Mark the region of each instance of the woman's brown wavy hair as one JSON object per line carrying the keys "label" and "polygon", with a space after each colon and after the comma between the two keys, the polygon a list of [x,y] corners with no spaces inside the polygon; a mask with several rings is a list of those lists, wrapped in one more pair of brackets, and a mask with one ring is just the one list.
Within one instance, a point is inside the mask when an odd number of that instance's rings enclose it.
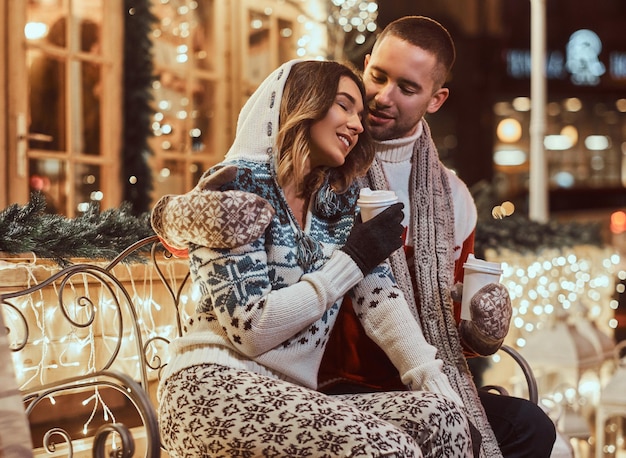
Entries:
{"label": "woman's brown wavy hair", "polygon": [[[367,104],[365,98],[365,91],[362,81],[352,69],[345,65],[330,61],[302,61],[293,65],[284,87],[279,116],[279,129],[276,146],[278,152],[277,175],[278,183],[282,186],[291,181],[295,183],[298,195],[302,197],[308,197],[320,187],[327,175],[332,189],[338,193],[344,192],[357,177],[365,174],[373,160],[375,152],[372,139],[367,124]],[[347,156],[344,164],[336,168],[318,168],[311,171],[306,177],[304,168],[310,153],[310,128],[314,122],[323,118],[335,101],[340,78],[344,76],[348,77],[356,83],[363,99],[364,112],[362,114],[363,131],[359,136],[357,144]]]}

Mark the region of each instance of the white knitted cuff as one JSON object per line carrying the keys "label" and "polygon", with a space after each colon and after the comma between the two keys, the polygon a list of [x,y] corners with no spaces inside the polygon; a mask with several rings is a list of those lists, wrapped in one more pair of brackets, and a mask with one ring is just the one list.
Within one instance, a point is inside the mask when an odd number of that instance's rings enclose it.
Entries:
{"label": "white knitted cuff", "polygon": [[425,382],[424,387],[429,391],[437,393],[442,395],[448,398],[457,404],[458,406],[463,407],[464,403],[459,395],[452,387],[446,375],[442,373],[438,376],[429,378]]}

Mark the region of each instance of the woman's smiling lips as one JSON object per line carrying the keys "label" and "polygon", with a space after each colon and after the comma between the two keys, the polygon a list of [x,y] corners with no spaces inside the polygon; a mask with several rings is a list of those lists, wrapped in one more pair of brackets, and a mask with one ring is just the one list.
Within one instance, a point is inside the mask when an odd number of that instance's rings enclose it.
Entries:
{"label": "woman's smiling lips", "polygon": [[348,150],[349,150],[352,144],[352,140],[351,137],[348,136],[343,134],[338,134],[337,136],[344,145],[347,151]]}

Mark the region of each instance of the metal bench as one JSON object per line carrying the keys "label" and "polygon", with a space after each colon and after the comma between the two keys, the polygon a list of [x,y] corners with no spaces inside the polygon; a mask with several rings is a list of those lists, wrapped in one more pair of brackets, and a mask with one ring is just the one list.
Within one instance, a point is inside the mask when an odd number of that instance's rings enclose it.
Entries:
{"label": "metal bench", "polygon": [[[186,261],[180,261],[180,274],[168,275],[172,257],[153,236],[133,244],[108,263],[95,261],[82,262],[62,268],[32,286],[0,294],[9,347],[12,352],[19,389],[22,395],[26,415],[30,424],[34,451],[67,451],[67,456],[73,456],[82,449],[91,450],[92,456],[135,456],[158,457],[162,454],[153,392],[164,359],[161,355],[167,343],[174,337],[181,334],[181,300],[189,275]],[[158,290],[159,301],[140,292],[139,287],[151,294]],[[153,312],[166,316],[155,320]]]}

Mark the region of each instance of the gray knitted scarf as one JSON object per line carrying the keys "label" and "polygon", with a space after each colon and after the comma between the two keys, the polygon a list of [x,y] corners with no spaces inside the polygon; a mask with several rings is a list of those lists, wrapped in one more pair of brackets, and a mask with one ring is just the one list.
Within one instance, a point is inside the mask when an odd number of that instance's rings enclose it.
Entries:
{"label": "gray knitted scarf", "polygon": [[[450,186],[426,122],[423,119],[423,132],[415,143],[410,181],[410,195],[415,261],[417,295],[414,294],[410,272],[403,251],[397,250],[390,259],[393,272],[415,316],[421,323],[426,340],[438,349],[438,357],[444,362],[443,369],[453,386],[462,398],[470,419],[482,435],[480,458],[502,457],[495,437],[487,419],[462,350],[453,313],[452,297],[450,293],[454,280],[454,214]],[[373,189],[387,189],[388,185],[380,162],[376,159],[368,172],[369,184]],[[420,313],[415,298],[419,298]]]}

